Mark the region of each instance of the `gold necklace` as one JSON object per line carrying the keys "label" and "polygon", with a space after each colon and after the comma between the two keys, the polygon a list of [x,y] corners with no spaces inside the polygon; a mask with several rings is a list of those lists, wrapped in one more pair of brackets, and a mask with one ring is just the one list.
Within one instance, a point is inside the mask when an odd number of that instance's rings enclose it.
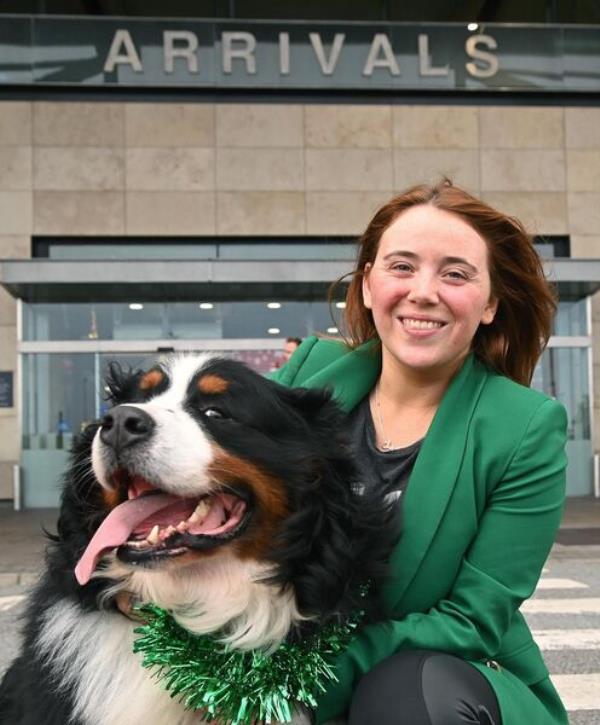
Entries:
{"label": "gold necklace", "polygon": [[380,381],[378,381],[374,391],[375,404],[376,408],[380,431],[383,439],[380,446],[381,450],[388,451],[397,450],[402,447],[395,446],[390,438],[387,436],[384,425],[379,396]]}
{"label": "gold necklace", "polygon": [[380,427],[380,431],[382,435],[383,439],[381,444],[381,448],[386,451],[394,450],[393,444],[390,438],[387,437],[384,426],[379,397],[379,392],[380,382],[378,382],[375,388],[375,403]]}

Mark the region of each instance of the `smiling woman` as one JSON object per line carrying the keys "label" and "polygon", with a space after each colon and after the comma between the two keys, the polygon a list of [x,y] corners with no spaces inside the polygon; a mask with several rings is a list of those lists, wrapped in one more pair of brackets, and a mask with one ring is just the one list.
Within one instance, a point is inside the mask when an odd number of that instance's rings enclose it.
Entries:
{"label": "smiling woman", "polygon": [[[472,340],[480,324],[491,324],[498,304],[496,299],[492,297],[486,243],[472,227],[454,214],[428,205],[420,205],[407,210],[394,221],[382,235],[374,262],[365,264],[363,282],[364,306],[370,310],[382,341],[383,365],[405,365],[411,369],[446,369],[448,377],[452,376],[470,350]],[[453,256],[446,254],[451,249]]]}
{"label": "smiling woman", "polygon": [[474,327],[471,344],[478,357],[498,372],[529,386],[535,365],[550,335],[552,322],[556,307],[555,293],[545,279],[541,261],[530,237],[517,219],[497,211],[447,181],[435,186],[417,186],[392,199],[376,213],[361,238],[357,262],[347,295],[345,321],[350,344],[353,348],[380,336],[369,301],[363,298],[365,280],[376,262],[398,267],[398,258],[384,259],[389,255],[404,250],[410,254],[404,260],[414,264],[417,253],[416,245],[437,253],[437,263],[445,262],[446,266],[437,271],[445,275],[448,283],[480,288],[489,284],[489,312],[493,312],[493,326],[482,318],[483,325]]}
{"label": "smiling woman", "polygon": [[566,725],[567,716],[519,608],[533,592],[559,524],[564,499],[566,416],[561,404],[530,389],[531,376],[550,334],[556,301],[530,237],[519,223],[446,181],[434,186],[417,186],[390,200],[374,216],[361,238],[345,307],[346,343],[308,338],[276,377],[281,382],[292,386],[330,387],[348,411],[355,456],[368,475],[374,475],[402,509],[404,531],[391,559],[391,580],[386,590],[388,622],[365,628],[337,661],[338,684],[330,686],[318,705],[317,723],[345,714],[351,725],[458,725],[466,722],[493,725],[527,722],[546,725]]}

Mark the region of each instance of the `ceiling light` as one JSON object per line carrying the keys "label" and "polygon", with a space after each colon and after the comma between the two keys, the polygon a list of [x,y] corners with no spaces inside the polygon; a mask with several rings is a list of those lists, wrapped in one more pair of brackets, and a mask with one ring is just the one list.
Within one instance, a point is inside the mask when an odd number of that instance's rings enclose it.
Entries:
{"label": "ceiling light", "polygon": [[275,327],[270,327],[272,328],[268,328],[267,332],[271,335],[275,335],[280,334],[280,329]]}
{"label": "ceiling light", "polygon": [[335,303],[336,308],[341,309],[345,309],[346,307],[346,302],[344,301],[340,301]]}
{"label": "ceiling light", "polygon": [[214,307],[213,303],[208,303],[204,302],[206,303],[201,303],[199,304],[199,308],[205,310],[210,310],[214,308]]}
{"label": "ceiling light", "polygon": [[277,302],[270,302],[266,304],[269,309],[280,309],[281,307],[281,303]]}
{"label": "ceiling light", "polygon": [[467,25],[467,29],[470,31],[475,31],[479,28],[478,23],[472,22]]}
{"label": "ceiling light", "polygon": [[139,303],[133,303],[129,304],[129,309],[132,310],[141,310],[144,308],[143,304]]}

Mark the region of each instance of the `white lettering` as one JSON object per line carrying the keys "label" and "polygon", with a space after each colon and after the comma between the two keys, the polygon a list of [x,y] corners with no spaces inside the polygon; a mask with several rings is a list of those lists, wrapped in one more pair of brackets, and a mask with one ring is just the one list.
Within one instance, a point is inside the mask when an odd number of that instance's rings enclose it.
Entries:
{"label": "white lettering", "polygon": [[143,72],[141,60],[128,30],[120,29],[116,31],[103,68],[103,72],[113,72],[116,65],[128,64],[136,72]]}
{"label": "white lettering", "polygon": [[419,71],[421,76],[448,76],[448,65],[436,67],[430,65],[429,38],[426,34],[419,34],[418,39],[419,65]]}
{"label": "white lettering", "polygon": [[289,75],[290,71],[290,48],[289,33],[285,32],[281,32],[279,35],[279,49],[280,71],[280,75]]}
{"label": "white lettering", "polygon": [[[164,69],[166,73],[174,73],[174,59],[178,57],[186,59],[187,63],[188,72],[193,73],[198,73],[198,59],[196,53],[198,46],[198,39],[196,35],[189,31],[163,31],[164,55]],[[179,41],[185,44],[177,47],[174,44]]]}
{"label": "white lettering", "polygon": [[475,60],[481,61],[487,65],[482,67],[480,64],[470,61],[465,64],[466,69],[473,77],[480,78],[488,78],[493,76],[497,73],[499,65],[498,58],[493,54],[478,49],[476,45],[483,45],[490,49],[494,50],[498,47],[495,39],[489,35],[477,34],[469,37],[466,41],[465,46],[465,50],[468,55]]}
{"label": "white lettering", "polygon": [[[371,76],[373,72],[374,68],[387,68],[393,76],[397,76],[401,74],[398,63],[393,53],[389,39],[387,35],[382,33],[377,33],[374,36],[363,72],[363,76]],[[381,52],[384,57],[378,57]]]}
{"label": "white lettering", "polygon": [[[245,61],[246,73],[251,74],[256,74],[256,60],[253,54],[256,47],[256,39],[253,34],[246,32],[222,32],[222,58],[223,72],[228,74],[232,73],[232,60],[235,58],[240,59]],[[242,47],[233,47],[233,43],[240,43]]]}
{"label": "white lettering", "polygon": [[342,47],[344,43],[345,37],[345,33],[336,33],[332,45],[329,58],[326,58],[324,49],[321,37],[319,33],[309,33],[309,38],[320,66],[321,70],[324,75],[332,75],[340,55]]}

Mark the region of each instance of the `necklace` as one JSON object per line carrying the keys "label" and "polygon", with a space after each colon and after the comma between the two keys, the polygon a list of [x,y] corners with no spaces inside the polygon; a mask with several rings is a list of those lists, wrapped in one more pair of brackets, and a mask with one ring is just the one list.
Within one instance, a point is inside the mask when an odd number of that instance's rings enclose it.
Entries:
{"label": "necklace", "polygon": [[[386,434],[381,407],[379,395],[380,382],[379,380],[374,390],[374,396],[375,404],[379,426],[379,431],[383,440],[380,445],[380,449],[384,451],[392,451],[397,450],[403,446],[395,446],[390,438]],[[419,423],[425,422],[426,418],[422,414],[418,420]],[[426,410],[427,415],[430,415],[430,411],[436,408],[430,408]]]}
{"label": "necklace", "polygon": [[381,443],[381,448],[386,451],[394,450],[393,444],[390,438],[387,437],[385,430],[381,409],[379,396],[379,392],[380,382],[378,382],[375,388],[375,403],[380,429],[381,434],[383,439]]}

